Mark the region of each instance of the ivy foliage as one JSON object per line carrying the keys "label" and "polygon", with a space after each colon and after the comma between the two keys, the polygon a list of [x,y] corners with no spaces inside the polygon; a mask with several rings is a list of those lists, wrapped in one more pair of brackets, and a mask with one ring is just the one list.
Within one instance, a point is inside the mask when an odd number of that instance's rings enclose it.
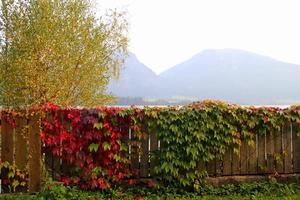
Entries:
{"label": "ivy foliage", "polygon": [[[145,135],[150,134],[155,134],[161,143],[159,149],[151,159],[157,159],[155,170],[156,174],[155,178],[161,185],[171,185],[176,187],[191,188],[198,190],[204,182],[207,173],[202,165],[215,159],[220,159],[229,149],[237,154],[242,142],[252,146],[257,135],[278,134],[281,128],[288,123],[300,124],[300,106],[294,106],[284,109],[269,107],[244,107],[219,101],[203,101],[180,107],[165,107],[125,108],[101,107],[90,109],[65,108],[49,103],[39,109],[35,108],[37,112],[43,112],[41,139],[44,145],[44,150],[61,159],[67,170],[60,172],[59,177],[66,185],[78,185],[82,188],[87,189],[101,188],[105,190],[116,184],[127,182],[129,185],[133,185],[136,172],[130,168],[129,149],[133,153],[138,150]],[[15,127],[15,121],[7,116],[16,114],[11,110],[6,110],[6,114],[1,117]],[[131,140],[129,140],[129,129],[131,129]]]}
{"label": "ivy foliage", "polygon": [[112,184],[117,185],[123,182],[126,178],[130,178],[131,174],[129,167],[129,161],[127,156],[128,146],[126,143],[126,138],[129,128],[136,130],[134,123],[130,116],[130,110],[126,110],[117,108],[106,108],[82,109],[70,108],[64,109],[51,103],[44,106],[46,114],[42,121],[42,127],[41,138],[44,145],[44,152],[49,154],[61,160],[61,169],[57,170],[53,167],[53,172],[57,174],[57,178],[66,185],[77,185],[84,189],[99,189],[106,190],[110,188]]}
{"label": "ivy foliage", "polygon": [[8,191],[10,192],[14,192],[18,190],[21,190],[27,187],[28,172],[25,170],[21,170],[14,164],[9,163],[8,161],[2,162],[0,160],[0,175],[2,180],[1,184],[2,190]]}
{"label": "ivy foliage", "polygon": [[237,154],[242,141],[246,142],[249,145],[254,145],[254,141],[256,134],[276,134],[286,122],[291,121],[299,123],[299,107],[295,106],[287,109],[283,109],[267,107],[244,107],[229,104],[219,101],[205,101],[201,102],[197,102],[187,106],[181,107],[153,108],[144,108],[143,113],[144,117],[142,121],[146,124],[150,133],[157,134],[160,141],[160,150],[156,155],[159,163],[155,168],[158,177],[164,183],[187,187],[197,188],[202,184],[207,172],[200,165],[217,158],[221,158],[229,149]]}

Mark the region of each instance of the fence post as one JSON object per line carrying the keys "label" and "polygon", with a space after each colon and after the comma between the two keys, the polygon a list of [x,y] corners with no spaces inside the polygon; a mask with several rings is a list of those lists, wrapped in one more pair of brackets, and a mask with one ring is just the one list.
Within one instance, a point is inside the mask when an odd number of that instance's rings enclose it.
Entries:
{"label": "fence post", "polygon": [[[12,126],[5,120],[4,121],[5,117],[6,117],[12,118],[12,116],[4,111],[2,111],[1,114],[1,158],[2,162],[8,161],[11,164],[13,164],[14,158],[13,152],[14,148],[14,144],[13,137],[14,131]],[[1,171],[1,179],[8,179],[8,169],[4,169],[4,167]],[[9,192],[9,189],[3,185],[2,186],[3,183],[1,181],[1,192]]]}
{"label": "fence post", "polygon": [[36,113],[32,112],[29,117],[29,131],[28,129],[29,137],[29,193],[32,193],[37,192],[40,190],[41,178],[41,149],[40,128],[40,115]]}
{"label": "fence post", "polygon": [[9,123],[4,120],[5,117],[11,117],[11,116],[3,111],[2,110],[1,131],[1,148],[2,146],[1,152],[1,160],[3,161],[7,161],[11,164],[13,164],[13,151],[14,147],[13,136],[13,128]]}
{"label": "fence post", "polygon": [[[25,111],[20,111],[20,113],[21,115],[15,117],[16,122],[15,135],[15,163],[18,169],[23,170],[27,170],[28,149],[27,140],[28,142],[27,122],[27,118],[25,117],[26,113]],[[28,188],[27,186],[18,186],[16,190],[16,192],[26,192]]]}

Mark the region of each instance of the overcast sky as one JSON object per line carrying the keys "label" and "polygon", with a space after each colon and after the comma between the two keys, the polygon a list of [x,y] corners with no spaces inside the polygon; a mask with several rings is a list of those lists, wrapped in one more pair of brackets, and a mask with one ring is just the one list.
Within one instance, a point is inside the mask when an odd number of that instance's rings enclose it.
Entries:
{"label": "overcast sky", "polygon": [[265,55],[287,62],[300,64],[300,0],[96,0],[98,5],[99,9],[116,8],[123,10],[127,10],[130,27],[129,31],[130,43],[130,51],[136,54],[141,61],[157,73],[164,71],[164,70],[188,59],[205,49],[235,48],[246,50]]}

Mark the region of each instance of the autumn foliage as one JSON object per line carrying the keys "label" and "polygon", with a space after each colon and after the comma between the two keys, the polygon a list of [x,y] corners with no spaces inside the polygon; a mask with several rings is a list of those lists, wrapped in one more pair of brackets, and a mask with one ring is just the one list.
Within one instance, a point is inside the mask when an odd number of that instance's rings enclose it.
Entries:
{"label": "autumn foliage", "polygon": [[45,108],[47,114],[42,122],[42,128],[41,137],[42,141],[45,145],[44,152],[51,152],[54,157],[61,159],[63,165],[65,170],[59,173],[59,177],[66,185],[73,184],[79,185],[82,189],[89,189],[100,188],[105,190],[109,188],[111,183],[118,184],[122,182],[126,179],[130,181],[129,177],[132,175],[128,166],[129,162],[126,155],[128,146],[124,142],[128,135],[128,131],[130,127],[134,129],[134,122],[130,115],[124,113],[128,111],[118,108],[111,108],[105,107],[94,109],[82,109],[70,108],[64,109],[52,104],[47,104]]}
{"label": "autumn foliage", "polygon": [[[58,167],[49,166],[53,177],[69,185],[77,185],[84,189],[108,189],[113,186],[125,183],[132,186],[136,181],[136,169],[143,165],[135,166],[135,162],[142,154],[142,145],[148,135],[155,134],[160,143],[159,150],[150,151],[150,159],[157,161],[150,176],[160,184],[171,185],[196,189],[200,187],[208,174],[206,170],[198,168],[198,163],[208,163],[216,159],[222,158],[228,150],[236,154],[240,152],[242,143],[251,146],[255,144],[257,137],[270,136],[280,138],[285,125],[291,124],[298,129],[300,122],[300,106],[294,106],[284,109],[268,107],[244,107],[216,101],[205,101],[194,103],[190,105],[181,107],[146,107],[142,109],[134,108],[100,107],[90,109],[84,108],[62,108],[56,105],[49,103],[41,107],[34,108],[36,112],[40,112],[42,117],[41,124],[41,138],[43,145],[43,150],[47,158],[52,157],[52,165],[55,161]],[[15,115],[12,110],[7,110],[1,114],[3,119],[14,127],[15,123],[13,119]],[[268,156],[279,161],[284,159],[284,151],[280,154],[273,154]],[[151,180],[146,187],[152,188],[157,184]],[[132,161],[132,166],[129,160],[129,155]],[[32,109],[26,113],[33,113]],[[49,167],[47,159],[45,165]],[[262,165],[261,170],[266,166]]]}

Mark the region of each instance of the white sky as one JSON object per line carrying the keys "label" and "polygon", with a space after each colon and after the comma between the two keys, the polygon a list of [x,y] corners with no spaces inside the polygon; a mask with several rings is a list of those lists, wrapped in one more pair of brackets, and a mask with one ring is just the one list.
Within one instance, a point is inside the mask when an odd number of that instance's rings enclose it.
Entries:
{"label": "white sky", "polygon": [[269,56],[287,62],[300,64],[300,0],[96,0],[99,8],[117,8],[123,10],[127,10],[130,27],[129,31],[130,43],[130,51],[136,54],[141,61],[157,73],[159,73],[173,66],[190,58],[194,55],[205,49],[234,48],[242,49]]}

